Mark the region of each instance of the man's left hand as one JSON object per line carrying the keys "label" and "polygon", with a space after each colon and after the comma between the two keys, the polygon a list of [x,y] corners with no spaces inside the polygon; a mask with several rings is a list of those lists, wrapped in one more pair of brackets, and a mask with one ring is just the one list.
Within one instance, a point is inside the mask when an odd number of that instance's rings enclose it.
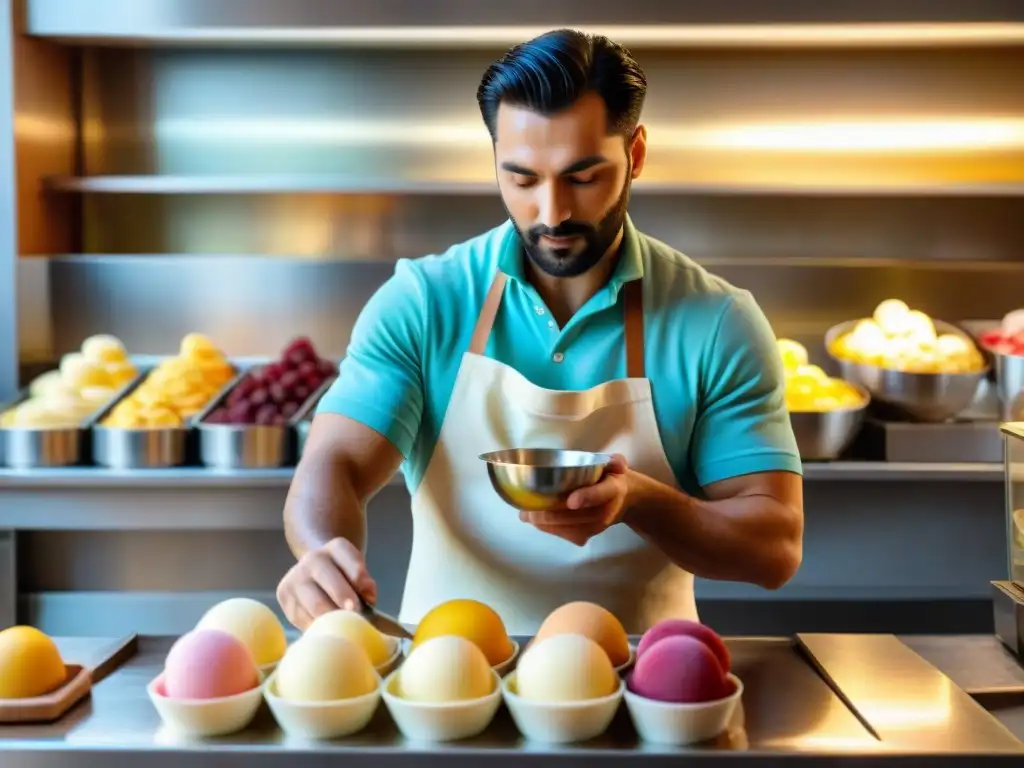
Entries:
{"label": "man's left hand", "polygon": [[537,529],[561,538],[582,547],[590,539],[621,520],[629,505],[629,470],[624,456],[614,454],[600,482],[573,492],[567,500],[567,510],[520,511],[521,521],[534,525]]}

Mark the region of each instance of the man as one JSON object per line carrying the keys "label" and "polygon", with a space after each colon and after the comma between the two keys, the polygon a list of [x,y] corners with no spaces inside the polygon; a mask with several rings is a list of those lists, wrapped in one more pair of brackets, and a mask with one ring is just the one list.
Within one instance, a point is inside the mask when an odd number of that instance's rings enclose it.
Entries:
{"label": "man", "polygon": [[[692,575],[780,588],[801,562],[803,522],[801,466],[784,401],[782,368],[770,326],[750,295],[714,277],[673,249],[636,231],[627,215],[631,182],[644,171],[648,132],[638,122],[647,87],[643,72],[627,51],[606,39],[561,29],[514,48],[488,69],[476,95],[493,142],[497,181],[510,221],[441,255],[399,262],[395,274],[368,303],[357,322],[340,376],[320,405],[288,496],[285,514],[287,538],[298,561],[279,584],[278,598],[289,619],[302,629],[324,611],[356,605],[356,592],[374,603],[377,590],[364,562],[365,504],[401,466],[412,497],[414,537],[400,620],[415,625],[431,607],[450,598],[473,598],[493,606],[513,634],[531,634],[550,611],[568,600],[593,600],[615,613],[631,633],[669,616],[696,617]],[[517,513],[496,497],[479,454],[519,446],[579,449],[616,455],[602,481],[571,496],[567,510]]]}

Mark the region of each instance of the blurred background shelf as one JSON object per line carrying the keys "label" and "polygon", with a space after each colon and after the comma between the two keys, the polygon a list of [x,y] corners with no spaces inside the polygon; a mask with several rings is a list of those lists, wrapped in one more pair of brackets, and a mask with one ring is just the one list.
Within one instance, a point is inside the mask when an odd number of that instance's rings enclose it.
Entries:
{"label": "blurred background shelf", "polygon": [[[345,355],[357,314],[402,258],[438,253],[506,219],[495,185],[492,147],[474,97],[483,70],[509,46],[545,29],[569,24],[603,32],[637,50],[651,87],[643,113],[650,135],[648,162],[629,209],[636,226],[755,296],[777,333],[806,343],[813,362],[828,366],[821,336],[831,325],[867,314],[884,298],[898,297],[939,320],[997,319],[1021,304],[1024,231],[1024,4],[1015,0],[716,0],[666,3],[661,0],[525,0],[512,4],[408,0],[350,3],[315,0],[0,0],[24,35],[11,35],[0,17],[0,54],[14,65],[0,82],[0,194],[0,274],[14,274],[12,302],[0,297],[0,401],[95,332],[117,334],[134,353],[171,354],[185,333],[203,331],[231,357],[265,356],[302,333],[333,359]],[[126,475],[85,469],[31,476],[0,472],[0,627],[21,594],[24,617],[67,635],[128,621],[136,632],[180,632],[218,592],[269,594],[294,559],[280,534],[290,470],[221,474],[198,468]],[[734,633],[807,631],[809,617],[831,631],[964,626],[987,632],[989,581],[1006,577],[1003,471],[997,464],[846,462],[806,465],[804,563],[783,593],[702,581],[702,616]],[[408,493],[398,479],[368,504],[369,556],[384,605],[394,610],[403,586],[411,529]],[[96,610],[73,608],[84,594],[99,594]],[[57,594],[50,611],[32,596]],[[981,612],[963,609],[964,600],[985,602]]]}
{"label": "blurred background shelf", "polygon": [[[17,265],[22,362],[26,380],[95,333],[114,333],[131,349],[151,353],[173,350],[185,334],[202,329],[234,358],[257,358],[282,347],[295,335],[309,335],[324,354],[338,360],[345,354],[358,313],[381,284],[394,274],[396,259],[440,252],[471,234],[473,206],[444,205],[444,197],[425,206],[403,205],[376,214],[331,216],[329,206],[310,205],[311,212],[324,215],[323,224],[300,229],[286,206],[260,205],[221,208],[217,200],[179,206],[147,206],[112,218],[95,232],[92,244],[105,252],[22,258]],[[665,198],[662,206],[650,198],[635,201],[633,218],[639,228],[667,242],[692,241],[694,257],[710,271],[753,293],[777,333],[805,343],[816,363],[829,366],[823,343],[824,332],[839,320],[866,315],[879,302],[893,294],[940,319],[996,319],[1019,303],[1024,261],[1015,258],[1024,232],[1018,206],[992,205],[982,219],[976,201],[964,201],[963,211],[939,208],[927,230],[913,227],[932,207],[894,200],[891,211],[844,200],[822,205],[778,201],[780,206],[709,205],[698,200],[673,212],[680,201]],[[810,223],[794,233],[771,221],[783,208],[804,210]],[[899,258],[899,250],[910,245],[931,252],[932,258]],[[819,254],[836,245],[862,255],[828,257]],[[862,220],[873,217],[874,230],[858,230]],[[290,253],[260,253],[279,244]],[[147,246],[168,248],[166,253],[134,249]],[[434,212],[433,227],[418,223]],[[174,220],[173,232],[155,222]],[[208,252],[211,245],[225,249],[225,253]],[[729,223],[743,217],[746,228]]]}
{"label": "blurred background shelf", "polygon": [[120,470],[97,467],[71,467],[33,470],[15,470],[0,468],[0,490],[11,488],[44,490],[59,488],[64,489],[97,490],[105,489],[186,488],[228,489],[243,487],[287,487],[294,473],[291,467],[251,470],[218,470],[201,467],[180,467],[165,469],[144,469]]}
{"label": "blurred background shelf", "polygon": [[[212,175],[180,176],[172,175],[128,175],[49,178],[44,182],[45,188],[52,192],[89,194],[206,195],[253,194],[341,194],[364,195],[371,194],[470,195],[497,194],[497,188],[495,183],[430,180],[426,179],[387,179],[379,177],[358,178],[332,174],[280,175],[267,174],[226,176]],[[674,190],[655,186],[654,190],[661,189],[669,193]]]}
{"label": "blurred background shelf", "polygon": [[[528,0],[510,5],[446,2],[425,4],[411,0],[365,3],[322,3],[317,0],[208,0],[204,2],[113,0],[27,0],[27,30],[33,35],[66,41],[127,45],[209,45],[478,47],[514,44],[548,28],[567,23],[564,9],[540,0]],[[663,3],[656,0],[637,0],[629,5],[629,22],[623,20],[622,5],[608,0],[592,0],[571,18],[574,24],[606,32],[632,47],[841,46],[929,45],[938,46],[1010,44],[1024,39],[1019,5],[992,0],[958,3],[930,0],[810,3],[794,0],[775,0],[767,13],[765,3],[753,0],[712,3]],[[765,20],[775,24],[765,29]]]}
{"label": "blurred background shelf", "polygon": [[[339,194],[358,195],[397,194],[469,196],[498,194],[495,182],[451,180],[363,178],[326,174],[291,175],[204,175],[184,176],[155,174],[151,175],[113,175],[48,178],[44,183],[46,190],[59,193],[143,195],[314,194]],[[877,184],[864,183],[834,184],[796,183],[791,185],[746,183],[694,183],[683,181],[645,181],[640,179],[633,188],[635,194],[647,195],[849,196],[978,197],[1024,197],[1024,183],[957,183],[933,182]]]}
{"label": "blurred background shelf", "polygon": [[[294,468],[222,471],[198,467],[185,467],[151,470],[117,470],[89,467],[73,467],[23,471],[0,468],[0,491],[7,489],[64,489],[193,488],[226,489],[242,487],[287,487],[294,473]],[[804,464],[804,477],[809,480],[848,480],[869,479],[888,482],[917,481],[1002,481],[1003,465],[992,463],[939,463],[838,461],[834,462]],[[396,475],[390,485],[404,486],[402,475]],[[0,527],[4,527],[3,513],[0,513]]]}

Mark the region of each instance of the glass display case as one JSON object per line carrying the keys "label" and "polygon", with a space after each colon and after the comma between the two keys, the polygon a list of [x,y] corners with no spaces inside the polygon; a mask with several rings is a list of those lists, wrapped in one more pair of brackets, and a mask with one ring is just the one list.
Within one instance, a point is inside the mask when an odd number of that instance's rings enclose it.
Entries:
{"label": "glass display case", "polygon": [[1005,496],[1007,536],[1007,581],[994,582],[994,613],[996,634],[1009,649],[1024,660],[1024,422],[1012,422],[1001,425],[1005,444]]}

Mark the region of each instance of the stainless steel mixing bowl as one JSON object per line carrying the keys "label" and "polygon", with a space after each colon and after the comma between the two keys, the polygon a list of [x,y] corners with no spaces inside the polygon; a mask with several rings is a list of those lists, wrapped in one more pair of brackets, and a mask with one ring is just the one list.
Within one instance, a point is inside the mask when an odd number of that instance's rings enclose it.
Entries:
{"label": "stainless steel mixing bowl", "polygon": [[976,343],[993,365],[994,371],[994,379],[1000,403],[1000,419],[1004,421],[1017,421],[1024,420],[1024,357],[1002,354],[991,350],[981,345],[980,339],[985,332],[1001,327],[1000,321],[987,321],[970,320],[959,323],[974,338]]}
{"label": "stainless steel mixing bowl", "polygon": [[850,383],[863,396],[863,404],[856,407],[838,410],[816,412],[804,411],[790,412],[790,418],[801,458],[810,461],[824,461],[837,459],[854,439],[861,428],[871,397],[864,387]]}
{"label": "stainless steel mixing bowl", "polygon": [[[825,339],[828,353],[838,364],[841,377],[864,387],[876,401],[889,406],[907,418],[922,422],[943,422],[955,416],[969,406],[974,399],[981,381],[987,374],[988,368],[973,373],[915,373],[892,370],[873,365],[853,362],[835,356],[832,351],[833,343],[845,333],[853,330],[858,320],[838,324],[827,332]],[[952,324],[934,320],[934,325],[940,334],[950,333],[961,337],[974,345],[974,339]]]}
{"label": "stainless steel mixing bowl", "polygon": [[489,478],[496,492],[509,505],[521,510],[555,510],[565,508],[566,501],[574,490],[598,483],[611,459],[609,455],[581,451],[546,449],[510,449],[480,455],[480,459],[486,462]]}
{"label": "stainless steel mixing bowl", "polygon": [[995,362],[996,380],[1001,408],[1001,418],[1006,421],[1015,421],[1024,420],[1024,357],[1001,354],[994,354]]}

